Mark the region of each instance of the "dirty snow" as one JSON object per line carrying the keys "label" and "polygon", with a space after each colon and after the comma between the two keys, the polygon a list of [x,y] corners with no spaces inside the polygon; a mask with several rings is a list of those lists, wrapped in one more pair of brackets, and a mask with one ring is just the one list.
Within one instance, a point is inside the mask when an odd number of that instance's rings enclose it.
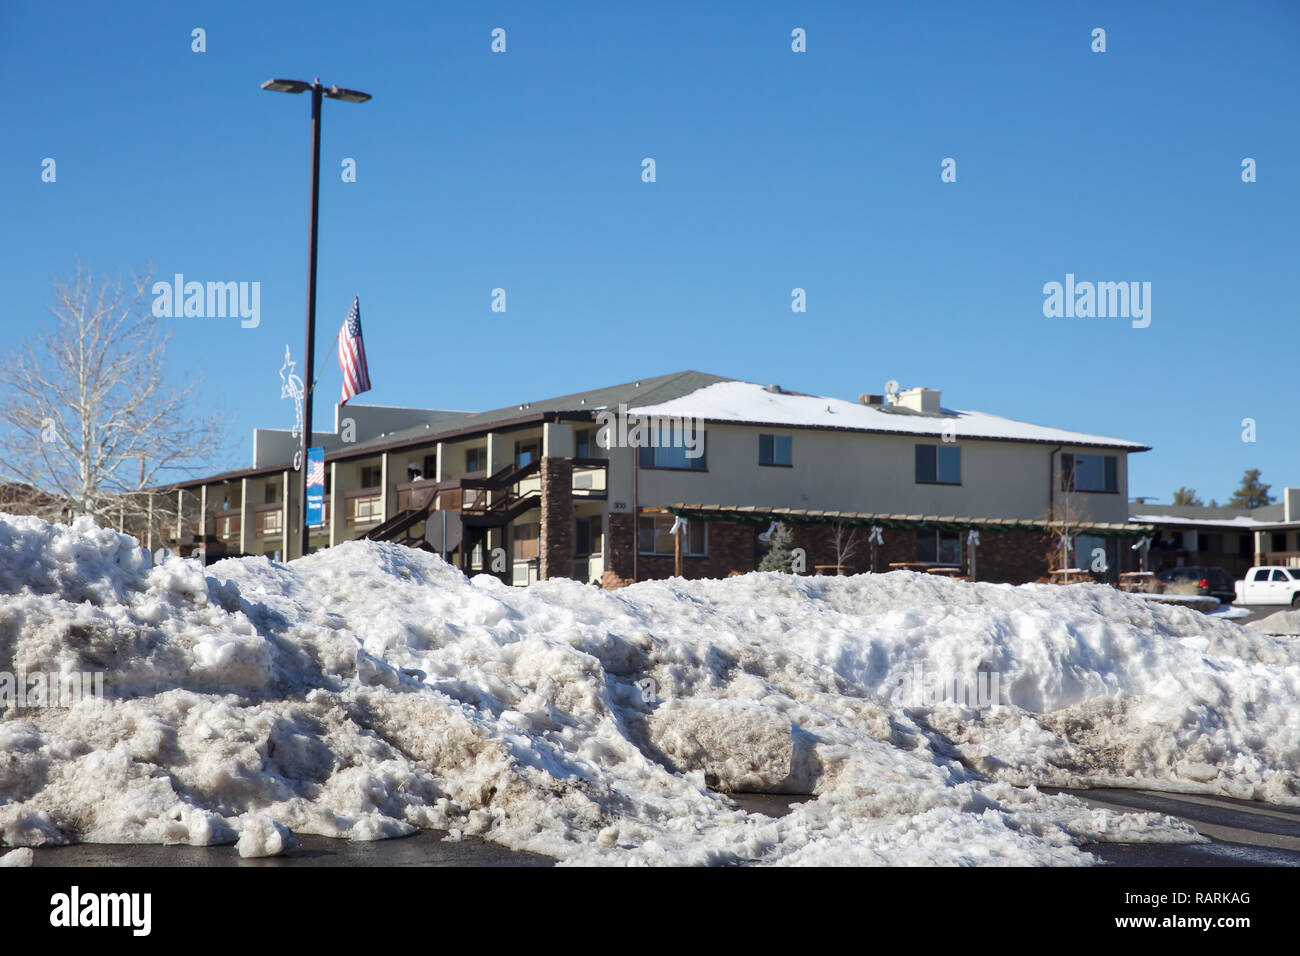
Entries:
{"label": "dirty snow", "polygon": [[1256,621],[1251,622],[1248,626],[1255,628],[1267,634],[1300,636],[1300,610],[1283,610]]}
{"label": "dirty snow", "polygon": [[[0,712],[0,846],[35,846],[73,842],[238,843],[240,854],[280,853],[298,833],[371,841],[432,827],[578,863],[725,864],[1078,864],[1090,861],[1077,847],[1090,841],[1192,841],[1188,827],[1156,814],[1117,814],[1039,792],[1037,786],[1150,786],[1300,805],[1300,645],[1182,608],[1161,608],[1105,587],[971,584],[904,572],[846,578],[753,574],[717,581],[654,581],[610,592],[566,580],[516,590],[484,575],[469,580],[435,556],[389,543],[351,542],[285,566],[260,557],[225,561],[206,569],[176,558],[154,568],[133,539],[80,521],[73,528],[0,515],[0,671],[105,671],[105,696],[62,708]],[[983,708],[913,699],[913,674],[959,676],[997,673],[1004,703]],[[719,793],[728,789],[815,794],[779,819],[744,813]]]}

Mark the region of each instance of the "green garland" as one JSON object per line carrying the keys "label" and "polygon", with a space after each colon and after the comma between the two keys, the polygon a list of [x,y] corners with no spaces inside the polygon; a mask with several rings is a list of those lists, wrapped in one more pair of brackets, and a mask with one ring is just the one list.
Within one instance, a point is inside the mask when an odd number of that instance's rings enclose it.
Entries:
{"label": "green garland", "polygon": [[[999,533],[1017,531],[1034,531],[1042,533],[1058,533],[1059,529],[1040,522],[1010,522],[988,523],[978,521],[954,522],[927,520],[920,521],[783,514],[772,512],[731,512],[723,513],[678,506],[668,506],[667,511],[687,518],[705,521],[728,521],[764,524],[775,521],[792,525],[814,526],[839,523],[852,527],[866,527],[877,526],[883,529],[902,530],[931,529],[945,531],[962,531],[977,529],[983,532]],[[1080,528],[1079,533],[1102,537],[1133,537],[1148,536],[1154,533],[1154,527],[1149,525],[1135,525],[1130,528],[1118,529],[1104,529]]]}

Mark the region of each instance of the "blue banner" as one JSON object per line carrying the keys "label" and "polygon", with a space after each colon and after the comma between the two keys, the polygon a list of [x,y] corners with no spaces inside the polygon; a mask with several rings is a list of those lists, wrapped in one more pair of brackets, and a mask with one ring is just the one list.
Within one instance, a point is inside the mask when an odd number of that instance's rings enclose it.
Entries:
{"label": "blue banner", "polygon": [[310,447],[307,451],[307,498],[306,519],[309,527],[318,527],[324,524],[324,479],[325,471],[323,447]]}

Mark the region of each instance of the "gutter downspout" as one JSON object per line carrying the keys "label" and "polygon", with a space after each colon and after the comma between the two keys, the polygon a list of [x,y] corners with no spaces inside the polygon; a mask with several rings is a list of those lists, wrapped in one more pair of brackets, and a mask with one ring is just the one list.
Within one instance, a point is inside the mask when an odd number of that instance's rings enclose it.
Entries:
{"label": "gutter downspout", "polygon": [[[1049,510],[1048,519],[1049,523],[1055,520],[1054,502],[1055,494],[1055,459],[1057,454],[1062,450],[1063,446],[1058,444],[1051,452],[1049,458]],[[1064,557],[1066,555],[1062,554],[1062,564],[1063,568],[1065,564]]]}

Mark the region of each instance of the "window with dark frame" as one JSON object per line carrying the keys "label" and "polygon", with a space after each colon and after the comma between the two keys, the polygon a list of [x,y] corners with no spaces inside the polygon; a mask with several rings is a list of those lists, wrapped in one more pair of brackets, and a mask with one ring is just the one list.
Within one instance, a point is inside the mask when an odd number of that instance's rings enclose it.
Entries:
{"label": "window with dark frame", "polygon": [[779,434],[759,434],[759,464],[765,466],[792,466],[792,436]]}
{"label": "window with dark frame", "polygon": [[921,563],[940,565],[961,566],[961,532],[923,528],[916,531],[916,560]]}
{"label": "window with dark frame", "polygon": [[658,436],[659,445],[642,445],[638,450],[638,463],[641,468],[706,471],[706,434],[702,429],[694,434],[696,442],[695,457],[689,457],[683,437],[674,425],[662,429]]}
{"label": "window with dark frame", "polygon": [[596,439],[597,429],[588,428],[575,430],[575,457],[580,458],[597,458],[600,449]]}
{"label": "window with dark frame", "polygon": [[927,483],[961,485],[961,463],[960,446],[953,444],[934,445],[918,444],[915,448],[915,483]]}
{"label": "window with dark frame", "polygon": [[361,467],[360,480],[362,488],[370,488],[379,486],[382,482],[382,468],[379,466],[365,466]]}
{"label": "window with dark frame", "polygon": [[541,447],[540,438],[515,442],[515,467],[523,467],[533,463],[540,457]]}
{"label": "window with dark frame", "polygon": [[1118,493],[1117,469],[1117,455],[1076,454],[1066,453],[1061,455],[1061,489],[1067,491]]}
{"label": "window with dark frame", "polygon": [[465,468],[466,472],[476,472],[485,470],[486,466],[486,447],[469,448],[465,452]]}
{"label": "window with dark frame", "polygon": [[[675,521],[675,515],[641,515],[638,522],[638,549],[640,554],[649,555],[674,555],[674,538],[671,529]],[[684,556],[705,556],[707,552],[706,521],[689,521],[682,547]]]}

